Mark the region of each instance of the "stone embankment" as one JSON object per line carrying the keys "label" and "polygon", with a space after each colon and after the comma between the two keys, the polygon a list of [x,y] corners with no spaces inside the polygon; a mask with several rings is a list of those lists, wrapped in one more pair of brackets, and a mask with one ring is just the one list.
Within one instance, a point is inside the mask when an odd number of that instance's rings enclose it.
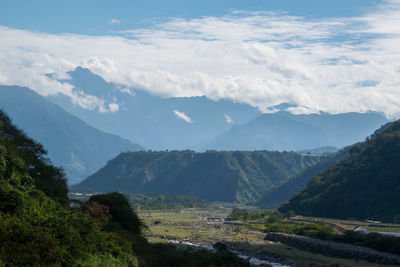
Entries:
{"label": "stone embankment", "polygon": [[400,256],[388,253],[380,252],[369,248],[336,242],[314,239],[302,236],[293,235],[281,233],[268,233],[264,239],[275,242],[281,242],[299,249],[321,254],[328,256],[335,257],[367,261],[381,264],[396,265],[400,266]]}

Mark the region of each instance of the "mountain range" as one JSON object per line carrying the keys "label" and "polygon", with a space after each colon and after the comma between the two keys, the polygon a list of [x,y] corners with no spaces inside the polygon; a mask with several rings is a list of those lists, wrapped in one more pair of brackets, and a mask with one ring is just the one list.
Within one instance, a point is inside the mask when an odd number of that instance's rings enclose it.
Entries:
{"label": "mountain range", "polygon": [[95,109],[89,110],[73,104],[69,98],[61,94],[49,96],[49,100],[59,105],[69,112],[75,115],[91,125],[103,131],[118,135],[152,150],[176,149],[187,149],[194,145],[208,140],[225,131],[229,130],[233,123],[245,123],[261,114],[259,110],[247,104],[236,103],[228,100],[215,101],[203,96],[199,97],[164,98],[152,95],[142,90],[127,88],[111,83],[106,82],[101,76],[94,74],[87,69],[79,67],[69,73],[70,79],[60,81],[73,85],[76,90],[103,100],[106,106],[112,103],[119,105],[119,110],[115,112],[100,112]]}
{"label": "mountain range", "polygon": [[76,92],[82,92],[88,95],[96,97],[103,102],[106,107],[111,104],[118,105],[119,109],[113,112],[100,112],[96,109],[85,109],[71,102],[69,98],[60,94],[47,96],[49,100],[54,102],[91,125],[103,131],[118,135],[152,150],[177,149],[190,149],[198,151],[205,151],[210,149],[231,151],[236,150],[248,151],[255,150],[290,151],[307,150],[330,146],[340,148],[362,141],[372,132],[388,121],[383,115],[376,112],[335,114],[322,113],[316,114],[292,114],[289,109],[297,106],[285,103],[270,108],[276,113],[267,113],[263,114],[257,109],[249,105],[221,99],[217,101],[212,100],[204,96],[198,97],[178,97],[163,98],[135,88],[127,88],[111,83],[106,82],[103,78],[82,67],[79,67],[67,73],[71,78],[59,81],[73,85]]}
{"label": "mountain range", "polygon": [[110,159],[116,156],[123,151],[135,151],[143,149],[143,148],[115,135],[103,132],[90,126],[78,118],[68,113],[58,106],[47,100],[30,89],[16,86],[0,86],[0,108],[4,110],[11,118],[15,124],[31,137],[43,144],[48,153],[49,157],[55,165],[62,167],[65,170],[69,183],[77,183],[100,168]]}
{"label": "mountain range", "polygon": [[244,152],[240,151],[226,152],[209,151],[202,153],[186,150],[187,151],[152,152],[146,151],[122,153],[117,157],[109,161],[107,165],[77,185],[72,186],[71,190],[80,191],[111,192],[116,191],[133,194],[150,192],[155,193],[182,194],[190,194],[209,201],[238,202],[244,204],[254,203],[274,188],[282,183],[289,177],[325,158],[325,156],[301,155],[296,153],[259,151],[251,152]]}
{"label": "mountain range", "polygon": [[224,150],[229,150],[233,147],[239,150],[254,150],[263,149],[275,151],[291,151],[308,150],[321,147],[332,147],[341,148],[364,140],[372,132],[388,121],[383,115],[375,112],[361,113],[354,113],[332,114],[325,113],[315,114],[293,114],[285,109],[275,113],[267,113],[261,115],[247,123],[240,125],[233,125],[230,130],[219,135],[213,139],[201,145],[209,149]]}
{"label": "mountain range", "polygon": [[[245,151],[259,150],[282,151],[300,151],[312,153],[332,152],[339,148],[364,140],[367,135],[388,120],[378,113],[312,114],[293,114],[289,112],[293,105],[283,104],[273,107],[279,112],[262,114],[259,110],[249,105],[225,100],[214,101],[205,97],[162,98],[137,89],[124,88],[116,84],[106,82],[103,78],[87,69],[79,67],[68,73],[70,78],[58,82],[72,84],[75,91],[95,97],[106,106],[117,105],[115,110],[107,112],[95,109],[85,109],[72,102],[70,98],[60,94],[43,97],[26,88],[14,86],[1,86],[0,107],[4,109],[21,129],[44,145],[49,152],[49,156],[55,164],[64,168],[70,183],[79,182],[102,167],[108,161],[123,151],[135,151],[143,149],[142,145],[148,149],[159,150],[188,148],[198,151],[205,151],[210,149],[232,151],[238,150]],[[50,73],[48,78],[54,78]]]}

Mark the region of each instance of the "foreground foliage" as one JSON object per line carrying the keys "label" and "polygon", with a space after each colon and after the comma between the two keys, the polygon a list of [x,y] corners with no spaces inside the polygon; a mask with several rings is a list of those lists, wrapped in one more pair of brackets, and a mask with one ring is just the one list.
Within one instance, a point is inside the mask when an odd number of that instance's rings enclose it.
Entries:
{"label": "foreground foliage", "polygon": [[61,170],[53,167],[45,157],[45,151],[41,145],[30,139],[22,132],[13,126],[7,116],[1,111],[0,116],[0,242],[0,258],[3,264],[18,266],[75,265],[79,262],[84,262],[94,256],[118,259],[126,263],[134,264],[136,260],[132,253],[131,245],[126,239],[116,234],[103,231],[101,225],[83,210],[72,210],[66,207],[67,201],[67,193],[65,181]]}

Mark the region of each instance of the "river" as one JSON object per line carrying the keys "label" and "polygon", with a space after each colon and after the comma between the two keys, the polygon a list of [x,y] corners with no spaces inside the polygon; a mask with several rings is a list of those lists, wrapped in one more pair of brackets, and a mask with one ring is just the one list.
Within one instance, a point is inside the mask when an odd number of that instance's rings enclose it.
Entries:
{"label": "river", "polygon": [[[239,257],[243,259],[249,260],[250,264],[257,266],[264,265],[269,265],[275,267],[291,267],[290,265],[286,265],[279,263],[261,259],[242,254],[243,253],[235,250],[229,250],[238,256]],[[210,245],[206,245],[196,244],[189,242],[173,240],[168,240],[170,243],[177,244],[185,245],[198,248],[205,249],[211,251],[215,251],[215,249]]]}

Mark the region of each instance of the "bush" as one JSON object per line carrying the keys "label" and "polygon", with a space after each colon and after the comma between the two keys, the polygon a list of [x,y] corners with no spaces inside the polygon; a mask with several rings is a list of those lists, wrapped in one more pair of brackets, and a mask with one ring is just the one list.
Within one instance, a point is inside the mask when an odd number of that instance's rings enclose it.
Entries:
{"label": "bush", "polygon": [[118,229],[114,228],[120,226],[125,230],[134,235],[140,235],[144,226],[143,222],[139,218],[130,205],[128,201],[122,194],[114,192],[109,194],[99,195],[92,196],[89,200],[87,205],[90,205],[90,203],[96,202],[109,208],[109,212],[111,216],[107,229],[113,231]]}

